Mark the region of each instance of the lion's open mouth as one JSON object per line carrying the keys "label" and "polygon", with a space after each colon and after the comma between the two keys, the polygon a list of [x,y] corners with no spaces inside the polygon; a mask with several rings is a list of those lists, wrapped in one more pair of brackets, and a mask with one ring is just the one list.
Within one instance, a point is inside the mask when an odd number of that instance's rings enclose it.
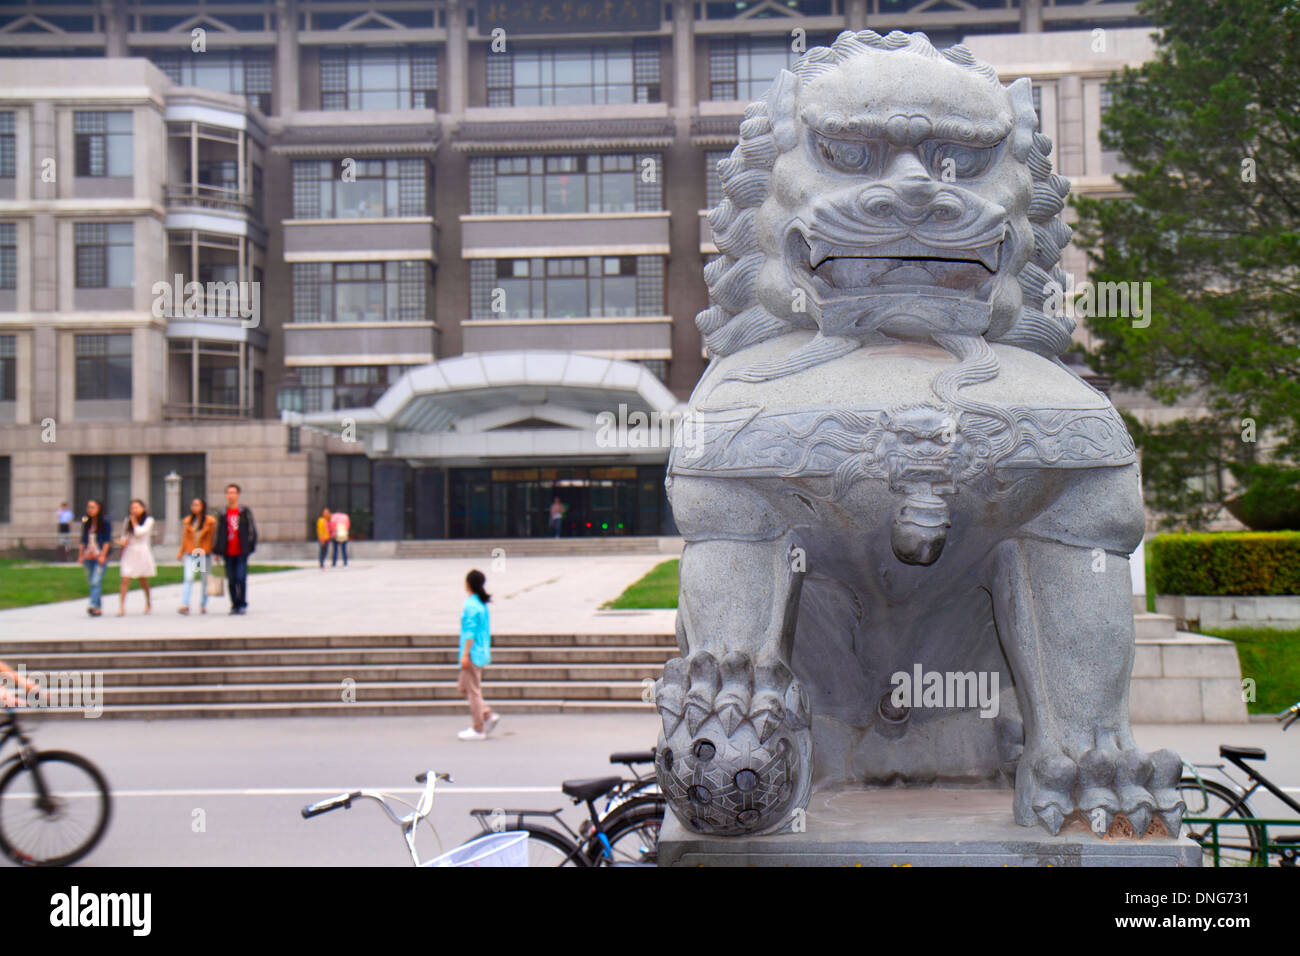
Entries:
{"label": "lion's open mouth", "polygon": [[807,237],[798,229],[791,229],[787,239],[787,258],[797,274],[802,275],[815,293],[823,300],[883,294],[919,293],[987,301],[991,295],[1002,253],[1002,241],[967,250],[942,249],[910,238],[869,246],[839,245]]}

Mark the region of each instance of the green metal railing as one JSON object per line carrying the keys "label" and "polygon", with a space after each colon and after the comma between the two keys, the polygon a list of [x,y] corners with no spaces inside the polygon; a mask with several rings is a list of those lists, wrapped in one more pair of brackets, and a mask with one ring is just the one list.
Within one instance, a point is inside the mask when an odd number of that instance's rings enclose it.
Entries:
{"label": "green metal railing", "polygon": [[[1270,856],[1276,855],[1293,860],[1300,854],[1300,843],[1286,842],[1269,838],[1269,827],[1300,828],[1300,819],[1284,819],[1241,817],[1186,817],[1183,822],[1191,826],[1207,825],[1212,829],[1204,840],[1198,840],[1206,851],[1211,853],[1214,867],[1220,867],[1222,851],[1234,851],[1251,854],[1249,861],[1243,865],[1264,867],[1269,865]],[[1247,844],[1221,842],[1219,831],[1221,825],[1246,827]],[[1253,831],[1256,835],[1256,840],[1250,840],[1249,835]],[[1296,837],[1299,833],[1292,833],[1287,836]]]}

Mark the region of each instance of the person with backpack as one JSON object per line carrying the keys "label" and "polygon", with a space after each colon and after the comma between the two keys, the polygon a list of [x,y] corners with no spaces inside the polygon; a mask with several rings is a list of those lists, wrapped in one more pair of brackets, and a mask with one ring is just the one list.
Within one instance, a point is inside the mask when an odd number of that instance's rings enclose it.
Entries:
{"label": "person with backpack", "polygon": [[485,576],[479,570],[471,570],[466,577],[466,590],[469,594],[463,603],[459,644],[459,660],[460,666],[458,689],[466,698],[469,704],[472,726],[459,732],[458,739],[470,741],[487,739],[501,718],[483,702],[481,683],[483,668],[490,664],[490,618],[487,605],[491,598],[484,588]]}

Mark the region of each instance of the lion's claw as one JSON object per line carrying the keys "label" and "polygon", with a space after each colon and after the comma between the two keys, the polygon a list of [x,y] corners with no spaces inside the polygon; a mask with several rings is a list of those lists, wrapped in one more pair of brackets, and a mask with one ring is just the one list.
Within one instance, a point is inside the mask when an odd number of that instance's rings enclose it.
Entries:
{"label": "lion's claw", "polygon": [[811,779],[811,736],[807,699],[801,687],[784,664],[753,665],[747,654],[730,653],[720,663],[708,652],[695,653],[686,661],[670,660],[657,687],[656,701],[664,724],[656,759],[661,786],[676,815],[691,829],[710,834],[768,833],[789,824],[792,812],[805,806]]}
{"label": "lion's claw", "polygon": [[1178,835],[1184,805],[1175,788],[1182,762],[1167,749],[1149,755],[1137,749],[1118,750],[1107,746],[1088,750],[1075,761],[1062,752],[1043,754],[1017,780],[1016,820],[1024,825],[1039,824],[1055,836],[1071,817],[1081,818],[1099,837],[1107,835],[1118,817],[1124,818],[1138,839],[1146,835],[1154,818],[1160,820],[1170,835]]}

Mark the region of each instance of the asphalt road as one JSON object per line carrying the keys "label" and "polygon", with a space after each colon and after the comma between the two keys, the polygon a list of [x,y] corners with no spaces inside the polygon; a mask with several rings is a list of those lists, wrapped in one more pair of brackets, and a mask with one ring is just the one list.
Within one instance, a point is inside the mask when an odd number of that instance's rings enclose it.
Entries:
{"label": "asphalt road", "polygon": [[[468,812],[471,808],[566,808],[566,818],[575,826],[582,816],[557,789],[562,779],[614,773],[606,758],[612,750],[648,748],[656,739],[654,715],[506,715],[493,739],[480,743],[460,742],[454,737],[465,721],[454,717],[398,718],[113,721],[84,719],[33,722],[40,749],[67,748],[85,754],[102,768],[115,792],[114,817],[105,839],[83,866],[183,865],[188,866],[409,866],[401,834],[376,805],[366,802],[305,821],[298,814],[303,805],[342,791],[361,788],[386,789],[413,800],[419,790],[413,775],[424,768],[451,772],[455,781],[440,791],[432,818],[447,850],[480,831]],[[1300,796],[1300,729],[1283,736],[1275,723],[1225,726],[1144,726],[1137,729],[1138,741],[1150,750],[1169,745],[1194,762],[1216,759],[1219,742],[1265,747],[1270,757],[1261,767],[1278,783]],[[1258,813],[1285,815],[1279,802],[1265,796],[1255,801]],[[426,831],[419,846],[424,857],[436,856],[437,844]]]}

